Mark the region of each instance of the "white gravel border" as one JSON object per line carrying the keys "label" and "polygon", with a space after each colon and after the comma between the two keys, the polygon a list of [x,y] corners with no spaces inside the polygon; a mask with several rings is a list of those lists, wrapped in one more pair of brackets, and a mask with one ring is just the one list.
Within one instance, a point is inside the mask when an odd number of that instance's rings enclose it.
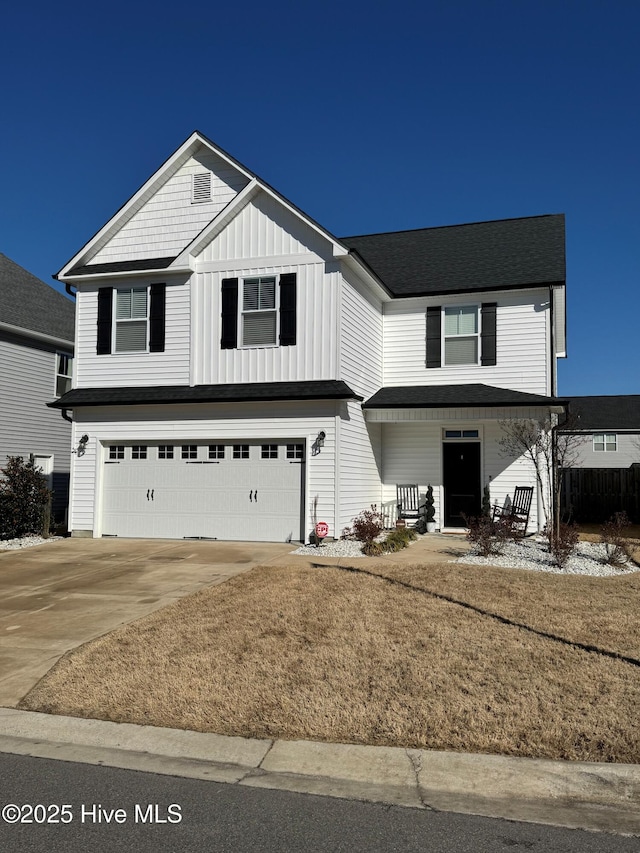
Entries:
{"label": "white gravel border", "polygon": [[7,550],[18,550],[48,543],[60,540],[63,537],[57,536],[53,536],[46,538],[35,535],[31,535],[25,537],[7,540],[0,540],[0,551]]}

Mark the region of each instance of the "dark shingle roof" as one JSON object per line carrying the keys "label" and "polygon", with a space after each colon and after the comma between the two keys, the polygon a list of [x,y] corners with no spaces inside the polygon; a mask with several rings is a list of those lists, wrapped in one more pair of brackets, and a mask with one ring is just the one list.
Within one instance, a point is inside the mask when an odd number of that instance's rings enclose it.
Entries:
{"label": "dark shingle roof", "polygon": [[190,386],[160,386],[105,388],[96,387],[74,389],[48,405],[53,408],[69,409],[80,406],[176,404],[198,403],[302,400],[339,399],[361,399],[343,381],[324,380],[316,381],[229,384]]}
{"label": "dark shingle roof", "polygon": [[70,275],[85,275],[125,271],[164,270],[174,261],[177,256],[170,256],[160,258],[92,264],[81,266],[76,266],[71,270]]}
{"label": "dark shingle roof", "polygon": [[73,343],[74,339],[75,304],[63,295],[8,258],[0,252],[0,321],[19,328],[47,335]]}
{"label": "dark shingle roof", "polygon": [[450,293],[519,288],[534,285],[565,282],[565,231],[563,214],[474,223],[461,225],[339,238],[341,242],[357,253],[385,284],[394,296],[440,295]]}
{"label": "dark shingle roof", "polygon": [[382,388],[362,406],[366,409],[383,408],[448,408],[471,407],[528,406],[560,406],[567,402],[566,400],[480,384],[460,384],[454,385],[409,386]]}
{"label": "dark shingle roof", "polygon": [[603,396],[583,396],[571,398],[569,410],[571,427],[580,430],[640,430],[640,395],[607,395]]}

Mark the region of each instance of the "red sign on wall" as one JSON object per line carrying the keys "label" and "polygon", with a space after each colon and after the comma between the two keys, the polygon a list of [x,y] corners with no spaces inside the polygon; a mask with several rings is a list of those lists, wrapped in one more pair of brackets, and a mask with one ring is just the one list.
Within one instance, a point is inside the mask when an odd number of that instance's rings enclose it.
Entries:
{"label": "red sign on wall", "polygon": [[315,533],[318,538],[323,538],[327,536],[329,531],[328,523],[324,522],[318,522],[315,527]]}

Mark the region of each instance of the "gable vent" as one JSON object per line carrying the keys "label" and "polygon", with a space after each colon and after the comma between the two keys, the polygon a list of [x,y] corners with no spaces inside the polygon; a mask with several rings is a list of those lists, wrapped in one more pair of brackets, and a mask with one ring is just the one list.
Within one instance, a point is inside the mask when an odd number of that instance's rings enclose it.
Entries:
{"label": "gable vent", "polygon": [[198,173],[193,175],[192,194],[192,202],[206,202],[211,201],[211,172],[206,172],[204,173]]}

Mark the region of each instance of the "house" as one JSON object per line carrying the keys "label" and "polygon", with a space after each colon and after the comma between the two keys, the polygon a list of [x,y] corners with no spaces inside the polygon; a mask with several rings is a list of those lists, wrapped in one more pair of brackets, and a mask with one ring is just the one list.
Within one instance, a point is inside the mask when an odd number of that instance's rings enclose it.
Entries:
{"label": "house", "polygon": [[[552,215],[338,239],[202,134],[195,131],[62,269],[57,277],[77,292],[76,364],[73,389],[50,405],[73,417],[74,445],[83,447],[72,459],[71,529],[75,535],[307,541],[317,521],[326,522],[333,537],[373,502],[393,516],[397,483],[433,484],[438,528],[455,529],[464,524],[463,514],[479,514],[483,487],[490,482],[492,499],[501,500],[517,485],[536,484],[535,474],[524,458],[508,458],[500,451],[501,419],[544,417],[564,410],[556,395],[556,361],[565,351],[565,263],[564,216]],[[531,526],[543,523],[535,501]]]}
{"label": "house", "polygon": [[569,435],[572,446],[571,458],[563,473],[562,512],[564,517],[580,523],[602,524],[618,512],[624,511],[632,522],[640,523],[640,395],[603,395],[571,397],[568,409],[567,428],[561,431]]}
{"label": "house", "polygon": [[577,443],[577,457],[573,463],[574,468],[626,468],[635,463],[640,463],[640,395],[571,396],[569,407],[569,418],[572,433],[583,437],[583,443]]}
{"label": "house", "polygon": [[0,465],[4,465],[7,456],[21,456],[26,459],[33,458],[47,476],[53,492],[53,514],[60,522],[64,519],[68,502],[71,438],[71,425],[45,405],[54,397],[59,398],[71,389],[74,345],[74,303],[4,255],[0,253],[0,353],[2,361],[0,376]]}

